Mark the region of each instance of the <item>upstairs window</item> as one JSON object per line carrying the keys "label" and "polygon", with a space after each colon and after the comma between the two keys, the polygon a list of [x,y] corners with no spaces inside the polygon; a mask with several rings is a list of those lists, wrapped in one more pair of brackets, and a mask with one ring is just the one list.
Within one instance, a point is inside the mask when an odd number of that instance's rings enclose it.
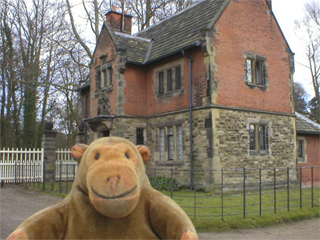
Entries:
{"label": "upstairs window", "polygon": [[253,155],[259,155],[268,154],[268,141],[269,143],[268,136],[268,125],[264,124],[252,123],[249,125],[250,145],[250,154]]}
{"label": "upstairs window", "polygon": [[163,95],[175,92],[176,91],[182,89],[183,84],[182,83],[182,69],[180,65],[179,66],[171,67],[164,70],[158,71],[156,75],[157,77],[157,81],[156,79],[157,85],[157,91],[156,89],[157,95]]}
{"label": "upstairs window", "polygon": [[96,91],[107,90],[112,90],[113,88],[112,80],[113,76],[112,59],[111,61],[107,61],[107,55],[103,55],[100,57],[101,61],[101,65],[96,68],[96,78],[95,76],[96,84]]}
{"label": "upstairs window", "polygon": [[172,74],[172,69],[168,69],[170,70],[167,70],[167,91],[172,91],[173,89]]}
{"label": "upstairs window", "polygon": [[265,84],[264,67],[264,62],[259,60],[249,59],[247,59],[247,82],[252,84],[263,85]]}
{"label": "upstairs window", "polygon": [[164,72],[159,72],[158,78],[159,82],[159,94],[164,94]]}
{"label": "upstairs window", "polygon": [[266,58],[262,56],[250,53],[246,53],[246,62],[245,66],[246,76],[246,81],[249,86],[254,87],[256,86],[259,87],[265,88],[267,84],[267,69]]}
{"label": "upstairs window", "polygon": [[182,85],[181,84],[181,66],[179,66],[175,68],[175,88],[176,90],[181,89]]}

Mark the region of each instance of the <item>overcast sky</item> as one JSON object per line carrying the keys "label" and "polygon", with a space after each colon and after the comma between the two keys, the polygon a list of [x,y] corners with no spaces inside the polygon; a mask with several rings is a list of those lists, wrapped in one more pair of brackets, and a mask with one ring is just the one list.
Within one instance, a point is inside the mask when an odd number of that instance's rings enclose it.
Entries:
{"label": "overcast sky", "polygon": [[[308,63],[304,53],[302,44],[297,36],[294,31],[294,21],[302,19],[304,15],[304,4],[312,0],[272,0],[273,11],[291,49],[295,54],[295,68],[294,81],[302,83],[306,91],[310,94],[310,98],[314,96],[314,92],[311,79],[310,72],[304,65],[308,65]],[[320,0],[316,0],[319,4],[320,4]]]}

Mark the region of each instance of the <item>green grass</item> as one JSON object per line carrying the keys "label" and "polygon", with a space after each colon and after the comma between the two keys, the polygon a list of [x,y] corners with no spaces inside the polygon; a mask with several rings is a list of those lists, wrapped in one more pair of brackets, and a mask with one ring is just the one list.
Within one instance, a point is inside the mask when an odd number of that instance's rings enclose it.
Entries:
{"label": "green grass", "polygon": [[[216,195],[212,192],[182,191],[173,192],[173,200],[178,203],[189,216],[196,228],[200,232],[206,232],[227,231],[235,229],[255,228],[268,226],[283,223],[293,222],[316,217],[320,217],[320,188],[313,188],[313,203],[311,200],[312,192],[310,188],[304,188],[300,193],[300,189],[293,187],[288,193],[286,189],[277,189],[275,193],[273,190],[264,190],[260,196],[259,192],[247,192],[245,199],[241,193],[235,194]],[[58,195],[64,198],[71,189],[72,182],[65,182],[61,184],[55,183],[53,192],[51,184],[47,181],[45,192],[51,194]],[[163,191],[164,194],[170,196],[170,192]],[[63,193],[59,193],[59,189],[63,189]],[[37,185],[32,188],[37,190]],[[42,183],[39,188],[42,190]],[[245,208],[244,201],[246,202]]]}

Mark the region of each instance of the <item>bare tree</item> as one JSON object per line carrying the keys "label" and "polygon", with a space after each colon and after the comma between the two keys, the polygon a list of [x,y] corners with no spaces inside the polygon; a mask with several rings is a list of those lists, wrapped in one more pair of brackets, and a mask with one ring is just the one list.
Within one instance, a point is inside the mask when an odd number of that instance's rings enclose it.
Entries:
{"label": "bare tree", "polygon": [[304,88],[302,84],[300,83],[295,82],[294,85],[294,92],[293,97],[294,95],[295,110],[300,113],[307,115],[308,115],[308,103],[307,101],[308,95]]}
{"label": "bare tree", "polygon": [[[69,78],[67,82],[63,81],[63,77],[60,73],[66,70],[67,66],[65,64],[66,58],[72,62],[68,49],[76,48],[73,44],[65,40],[68,32],[68,27],[67,23],[64,19],[64,6],[59,5],[62,2],[47,0],[34,0],[30,1],[20,0],[5,0],[0,3],[1,10],[0,13],[0,71],[1,85],[0,89],[2,94],[1,99],[1,129],[0,133],[1,137],[0,147],[40,147],[44,123],[55,109],[55,98],[59,99],[63,97],[63,91],[66,91],[70,95],[74,94],[79,86],[79,74],[74,78]],[[85,54],[78,51],[73,56],[75,60],[83,61]],[[73,70],[81,73],[86,74],[82,65],[76,65],[79,67]],[[74,125],[76,116],[71,119],[64,119]],[[77,105],[78,101],[72,99],[67,103]],[[80,115],[80,112],[74,111],[74,114]],[[60,104],[58,107],[64,108]]]}
{"label": "bare tree", "polygon": [[312,1],[305,4],[305,17],[300,21],[295,21],[296,28],[299,32],[299,36],[303,37],[303,41],[305,45],[305,53],[308,60],[310,72],[316,98],[319,99],[320,81],[320,5],[318,1]]}

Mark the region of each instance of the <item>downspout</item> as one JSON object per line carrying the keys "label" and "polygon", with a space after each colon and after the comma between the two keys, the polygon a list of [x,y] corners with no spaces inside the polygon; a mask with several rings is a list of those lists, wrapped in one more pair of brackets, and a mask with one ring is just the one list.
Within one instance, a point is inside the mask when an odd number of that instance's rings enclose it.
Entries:
{"label": "downspout", "polygon": [[189,59],[189,113],[190,139],[190,189],[192,190],[194,189],[193,182],[193,170],[194,166],[193,161],[193,123],[193,114],[192,110],[193,106],[193,100],[192,81],[192,64],[194,60],[188,55],[185,52],[183,48],[182,51],[182,55]]}
{"label": "downspout", "polygon": [[[87,106],[88,102],[88,96],[86,93],[85,100],[85,119],[89,118],[88,117],[88,112],[87,114],[88,108]],[[85,127],[84,142],[86,145],[87,143],[87,124],[85,124],[84,127]]]}

